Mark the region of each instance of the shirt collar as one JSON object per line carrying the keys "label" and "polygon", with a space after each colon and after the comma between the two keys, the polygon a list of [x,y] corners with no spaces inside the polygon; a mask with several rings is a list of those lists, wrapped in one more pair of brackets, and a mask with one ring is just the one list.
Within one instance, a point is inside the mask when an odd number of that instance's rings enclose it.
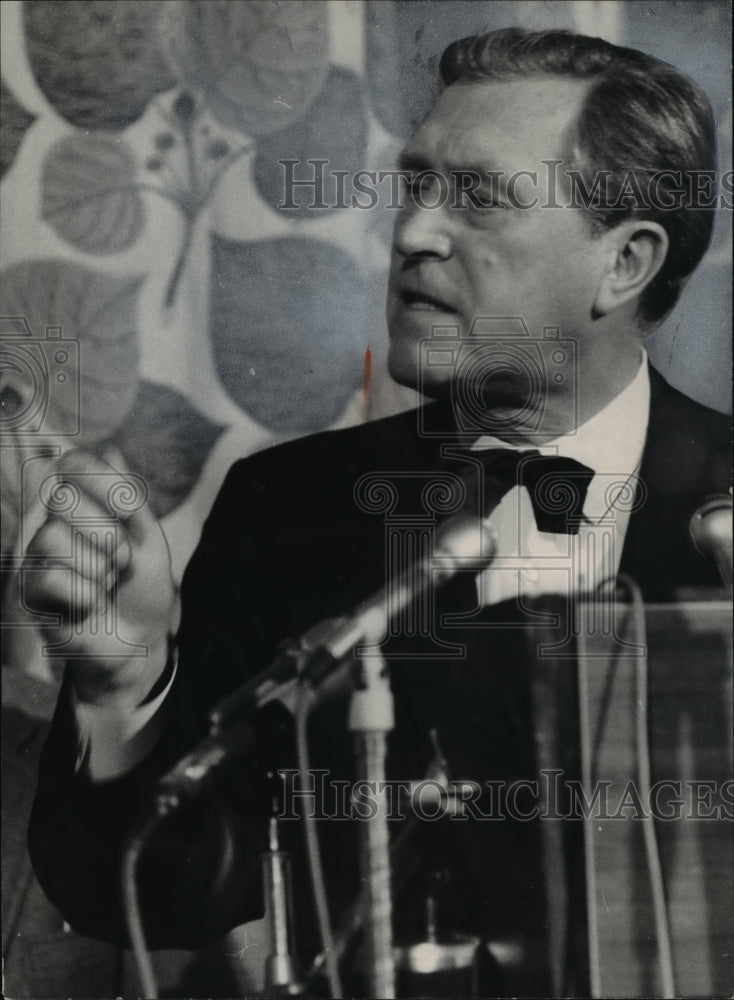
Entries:
{"label": "shirt collar", "polygon": [[562,436],[548,443],[554,453],[575,459],[587,465],[596,472],[615,473],[626,472],[630,474],[639,466],[646,438],[650,403],[650,384],[646,353],[643,352],[642,361],[636,375],[623,391],[595,415],[577,428],[576,433]]}

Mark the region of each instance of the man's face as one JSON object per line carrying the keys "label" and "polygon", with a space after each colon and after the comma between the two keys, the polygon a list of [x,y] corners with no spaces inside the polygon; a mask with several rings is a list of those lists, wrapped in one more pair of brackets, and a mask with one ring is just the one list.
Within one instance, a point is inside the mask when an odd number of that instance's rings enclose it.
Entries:
{"label": "man's face", "polygon": [[[590,338],[594,297],[604,263],[601,242],[593,238],[589,222],[580,209],[542,206],[565,203],[565,162],[558,165],[558,187],[554,195],[547,182],[552,168],[542,161],[561,160],[587,88],[586,82],[553,77],[460,83],[448,87],[402,153],[401,166],[416,175],[425,170],[437,171],[448,180],[448,191],[429,175],[414,193],[407,192],[395,229],[388,296],[389,368],[397,382],[438,392],[452,377],[446,368],[423,364],[423,378],[419,383],[420,342],[431,336],[432,326],[459,326],[461,338],[467,338],[477,317],[522,317],[534,338],[540,338],[544,327],[558,326],[561,337],[581,342]],[[499,371],[492,392],[493,405],[510,411],[527,392],[527,383],[506,370]],[[475,194],[494,207],[479,207],[465,194],[463,207],[457,207],[454,177],[486,177]],[[517,176],[513,193],[504,186],[513,175]],[[550,384],[541,390],[551,393],[564,390]],[[520,170],[537,173],[537,180],[519,174]],[[537,199],[536,207],[517,207]]]}

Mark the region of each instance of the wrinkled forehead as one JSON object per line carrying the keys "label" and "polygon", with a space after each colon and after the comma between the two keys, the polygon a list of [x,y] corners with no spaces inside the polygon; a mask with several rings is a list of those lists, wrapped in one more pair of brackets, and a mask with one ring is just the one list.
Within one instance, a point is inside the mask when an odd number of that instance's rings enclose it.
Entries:
{"label": "wrinkled forehead", "polygon": [[401,156],[401,164],[407,167],[432,167],[436,169],[473,168],[515,170],[532,169],[545,160],[562,158],[572,136],[590,85],[590,81],[547,75],[496,80],[459,81],[446,88],[407,144]]}

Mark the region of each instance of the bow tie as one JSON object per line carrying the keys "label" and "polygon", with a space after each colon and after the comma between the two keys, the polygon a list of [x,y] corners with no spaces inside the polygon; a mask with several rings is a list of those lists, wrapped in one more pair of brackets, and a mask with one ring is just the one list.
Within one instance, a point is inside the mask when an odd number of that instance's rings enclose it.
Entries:
{"label": "bow tie", "polygon": [[488,517],[505,495],[515,486],[524,486],[529,493],[538,529],[543,532],[578,534],[579,525],[584,521],[583,510],[589,485],[594,475],[593,469],[573,459],[556,456],[545,456],[533,449],[519,451],[512,449],[495,448],[471,453],[472,461],[458,471],[468,491],[465,506],[472,510],[480,510],[483,517]]}

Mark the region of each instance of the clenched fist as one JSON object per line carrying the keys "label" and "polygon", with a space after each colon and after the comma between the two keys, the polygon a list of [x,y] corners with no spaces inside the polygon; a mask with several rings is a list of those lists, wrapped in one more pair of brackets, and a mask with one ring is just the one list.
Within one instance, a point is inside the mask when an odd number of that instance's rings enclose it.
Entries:
{"label": "clenched fist", "polygon": [[43,626],[50,652],[65,659],[80,699],[95,704],[131,708],[143,702],[166,665],[168,637],[178,626],[178,601],[170,570],[169,549],[160,527],[147,505],[147,491],[141,478],[117,471],[97,457],[78,451],[66,453],[56,462],[55,473],[45,479],[41,499],[48,516],[28,545],[23,569],[25,602],[35,611],[53,614],[55,624]]}

